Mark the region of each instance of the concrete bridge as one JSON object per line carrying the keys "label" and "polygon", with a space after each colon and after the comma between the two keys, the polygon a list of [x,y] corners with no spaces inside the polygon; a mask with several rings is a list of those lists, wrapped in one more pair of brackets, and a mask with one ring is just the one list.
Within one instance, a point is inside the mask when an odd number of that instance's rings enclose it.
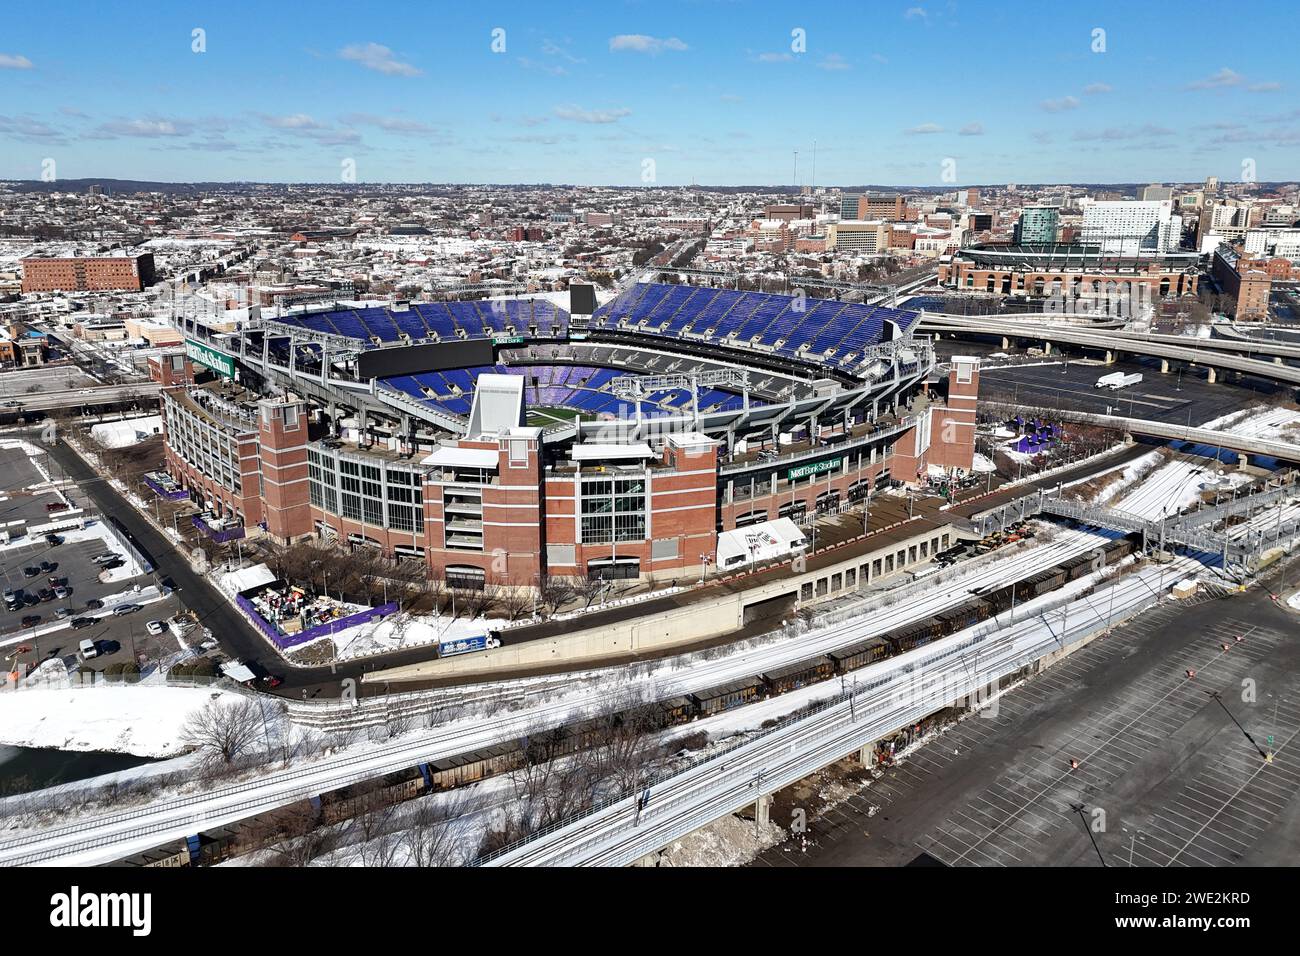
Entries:
{"label": "concrete bridge", "polygon": [[1204,339],[1079,327],[1061,323],[1062,316],[1054,316],[1056,325],[1039,324],[1022,318],[1013,320],[1002,317],[955,317],[922,313],[921,329],[940,335],[982,334],[1001,337],[1004,347],[1009,347],[1012,339],[1028,339],[1042,342],[1044,350],[1049,355],[1054,344],[1065,343],[1102,353],[1107,363],[1113,363],[1124,353],[1161,358],[1163,372],[1168,372],[1170,360],[1207,368],[1209,382],[1215,382],[1219,371],[1225,369],[1300,386],[1300,369],[1283,363],[1288,358],[1300,359],[1300,347],[1256,340]]}

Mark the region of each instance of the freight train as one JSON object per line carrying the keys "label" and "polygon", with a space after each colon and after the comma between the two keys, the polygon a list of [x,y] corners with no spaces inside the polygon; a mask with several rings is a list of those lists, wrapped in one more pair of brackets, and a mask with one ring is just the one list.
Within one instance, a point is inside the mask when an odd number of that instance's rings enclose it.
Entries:
{"label": "freight train", "polygon": [[[516,744],[502,744],[428,763],[332,791],[244,821],[211,830],[149,850],[115,864],[119,866],[181,867],[212,865],[272,845],[304,827],[337,824],[371,810],[394,805],[432,793],[469,785],[484,779],[581,750],[592,743],[604,729],[623,720],[627,714],[615,714],[546,732]],[[914,649],[967,628],[1097,570],[1115,564],[1135,551],[1132,539],[1121,538],[1030,577],[980,593],[960,605],[881,636],[742,680],[657,702],[639,714],[656,730],[666,729],[830,679]]]}

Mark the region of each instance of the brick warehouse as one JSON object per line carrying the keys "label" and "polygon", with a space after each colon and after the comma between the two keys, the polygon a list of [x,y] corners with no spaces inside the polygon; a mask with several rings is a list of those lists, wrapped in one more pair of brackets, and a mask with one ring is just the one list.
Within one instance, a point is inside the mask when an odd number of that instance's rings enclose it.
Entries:
{"label": "brick warehouse", "polygon": [[959,474],[972,468],[979,361],[960,357],[937,379],[929,340],[912,334],[916,313],[874,306],[651,283],[635,287],[589,317],[541,309],[537,301],[436,303],[401,309],[357,308],[268,320],[233,334],[210,333],[194,322],[186,350],[207,381],[194,384],[190,362],[158,362],[169,470],[202,509],[284,542],[314,537],[424,562],[429,574],[461,588],[489,583],[535,584],[542,575],[670,579],[714,562],[719,534],[788,518],[799,524],[859,506],[889,484],[924,482],[932,469]]}

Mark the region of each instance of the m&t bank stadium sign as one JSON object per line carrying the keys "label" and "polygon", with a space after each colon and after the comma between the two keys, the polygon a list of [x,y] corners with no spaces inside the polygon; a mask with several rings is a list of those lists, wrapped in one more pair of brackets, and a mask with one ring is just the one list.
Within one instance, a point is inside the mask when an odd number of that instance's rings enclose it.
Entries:
{"label": "m&t bank stadium sign", "polygon": [[233,379],[234,375],[234,363],[233,359],[199,342],[187,338],[185,341],[186,353],[189,358],[220,374]]}
{"label": "m&t bank stadium sign", "polygon": [[797,479],[840,469],[843,458],[838,458],[794,467],[787,471],[787,481],[793,481]]}

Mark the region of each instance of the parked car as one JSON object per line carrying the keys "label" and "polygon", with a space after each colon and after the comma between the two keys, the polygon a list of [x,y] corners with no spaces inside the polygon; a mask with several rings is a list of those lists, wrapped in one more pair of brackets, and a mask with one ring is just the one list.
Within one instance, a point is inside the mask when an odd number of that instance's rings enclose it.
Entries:
{"label": "parked car", "polygon": [[43,573],[50,574],[57,570],[58,566],[57,562],[52,563],[48,561],[42,561],[40,564],[38,573]]}
{"label": "parked car", "polygon": [[90,639],[80,641],[78,652],[79,660],[86,661],[98,655],[98,647],[95,641]]}
{"label": "parked car", "polygon": [[56,534],[50,533],[45,536],[45,540],[48,545],[52,547],[56,547],[62,544],[64,540],[62,537]]}
{"label": "parked car", "polygon": [[56,618],[62,619],[72,616],[72,609],[64,606],[59,606],[54,611]]}
{"label": "parked car", "polygon": [[23,576],[29,578],[40,576],[41,571],[40,567],[28,566],[23,568]]}
{"label": "parked car", "polygon": [[66,586],[59,586],[53,589],[56,597],[61,600],[68,598],[72,591]]}
{"label": "parked car", "polygon": [[101,565],[113,562],[120,561],[120,557],[116,553],[106,552],[93,557],[91,562]]}
{"label": "parked car", "polygon": [[104,605],[102,600],[93,598],[86,601],[86,608],[90,610],[95,610],[102,609]]}
{"label": "parked car", "polygon": [[124,616],[133,613],[142,609],[141,605],[128,603],[115,606],[112,612],[114,616]]}
{"label": "parked car", "polygon": [[37,614],[38,615],[27,615],[22,618],[21,625],[24,628],[32,628],[41,622],[41,615]]}
{"label": "parked car", "polygon": [[55,594],[50,588],[43,588],[38,591],[39,600],[44,603],[54,600]]}
{"label": "parked car", "polygon": [[94,618],[86,617],[76,617],[71,620],[70,625],[73,629],[81,629],[95,625],[96,621]]}
{"label": "parked car", "polygon": [[160,620],[151,620],[146,623],[146,629],[148,634],[156,636],[164,633],[166,626],[164,622]]}
{"label": "parked car", "polygon": [[47,512],[54,512],[67,510],[69,506],[65,503],[60,501],[58,502],[50,502],[45,505]]}

